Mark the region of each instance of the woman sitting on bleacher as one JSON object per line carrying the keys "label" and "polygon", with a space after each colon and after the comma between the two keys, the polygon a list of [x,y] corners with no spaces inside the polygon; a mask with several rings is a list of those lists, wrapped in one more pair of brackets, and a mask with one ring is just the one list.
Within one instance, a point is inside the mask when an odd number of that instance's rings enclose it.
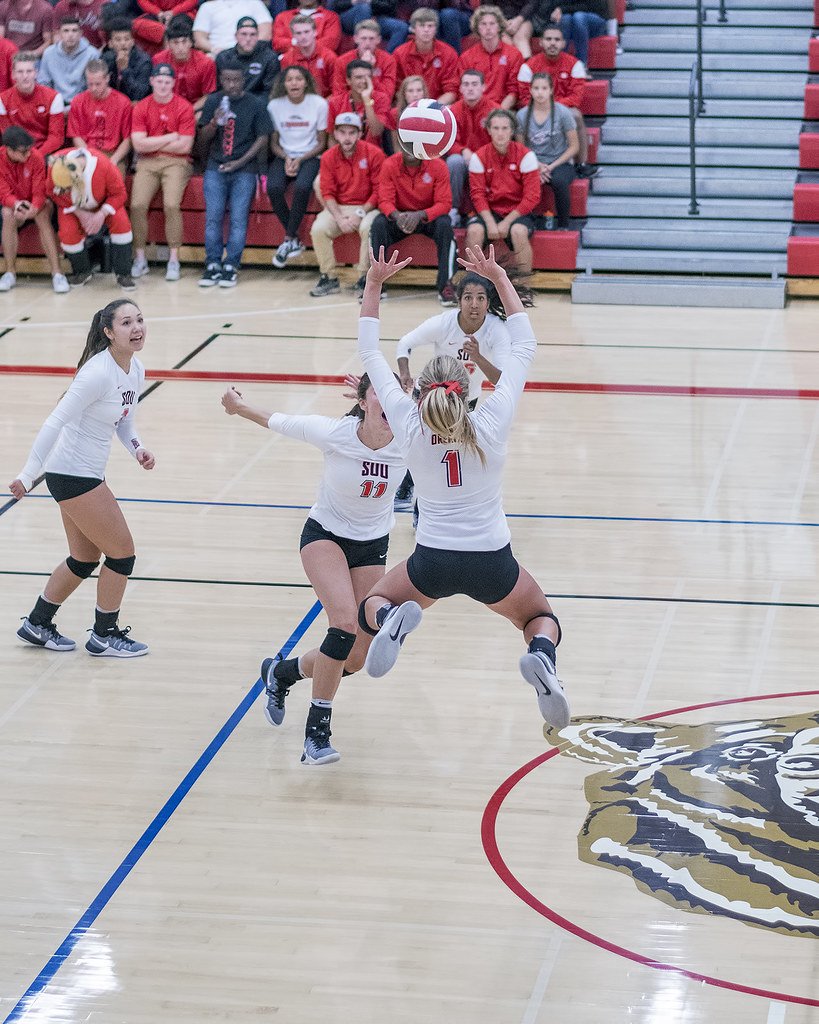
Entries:
{"label": "woman sitting on bleacher", "polygon": [[575,177],[574,161],[579,151],[579,142],[574,117],[568,108],[554,101],[551,76],[545,73],[536,73],[532,79],[529,105],[516,113],[519,124],[518,140],[533,151],[538,159],[541,187],[550,186],[553,193],[556,216],[556,226],[561,229],[569,228],[570,204],[570,186]]}
{"label": "woman sitting on bleacher", "polygon": [[399,85],[396,95],[396,104],[390,111],[384,126],[390,130],[392,143],[392,152],[400,152],[400,147],[397,135],[398,121],[402,112],[411,103],[423,98],[428,98],[429,94],[424,79],[419,75],[411,75],[403,79]]}

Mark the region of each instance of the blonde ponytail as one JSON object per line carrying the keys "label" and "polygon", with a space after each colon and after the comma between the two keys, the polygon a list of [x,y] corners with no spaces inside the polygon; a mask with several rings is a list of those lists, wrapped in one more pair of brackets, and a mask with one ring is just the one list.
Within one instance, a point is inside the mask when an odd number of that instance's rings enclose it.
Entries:
{"label": "blonde ponytail", "polygon": [[423,422],[430,430],[450,442],[463,445],[466,450],[479,458],[482,465],[486,464],[485,454],[478,443],[473,423],[470,418],[468,406],[469,376],[462,363],[449,356],[438,356],[429,361],[420,374],[417,383],[420,394],[419,412]]}

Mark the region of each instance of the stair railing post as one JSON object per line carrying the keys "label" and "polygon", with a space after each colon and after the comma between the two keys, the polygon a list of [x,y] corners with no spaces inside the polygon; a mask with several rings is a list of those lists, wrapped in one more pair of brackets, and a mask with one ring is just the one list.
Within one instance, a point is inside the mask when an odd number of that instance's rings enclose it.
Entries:
{"label": "stair railing post", "polygon": [[698,215],[700,211],[697,201],[696,168],[696,135],[697,99],[699,76],[699,64],[696,60],[692,65],[689,82],[689,133],[690,155],[690,194],[689,215]]}
{"label": "stair railing post", "polygon": [[697,0],[696,9],[696,38],[697,44],[696,61],[698,90],[697,113],[702,115],[705,111],[703,83],[703,24],[705,17],[704,0]]}
{"label": "stair railing post", "polygon": [[719,13],[719,22],[723,24],[727,23],[728,20],[726,6],[726,0],[720,0]]}

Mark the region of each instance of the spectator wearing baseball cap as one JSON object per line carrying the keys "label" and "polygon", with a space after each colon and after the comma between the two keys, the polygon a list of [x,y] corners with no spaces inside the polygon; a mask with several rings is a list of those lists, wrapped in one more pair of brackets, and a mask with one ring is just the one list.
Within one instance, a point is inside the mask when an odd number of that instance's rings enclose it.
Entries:
{"label": "spectator wearing baseball cap", "polygon": [[245,73],[245,92],[255,95],[267,97],[279,72],[279,58],[272,50],[269,42],[260,40],[258,24],[254,18],[246,16],[239,19],[236,28],[236,45],[219,53],[216,58],[217,73],[229,63],[236,63],[242,67]]}
{"label": "spectator wearing baseball cap", "polygon": [[269,42],[271,38],[272,20],[270,13],[262,0],[206,0],[199,8],[194,21],[194,39],[196,47],[215,59],[219,52],[232,47],[235,43],[236,27],[240,19],[250,16],[258,26],[260,40]]}
{"label": "spectator wearing baseball cap", "polygon": [[193,46],[193,20],[187,15],[179,15],[170,22],[166,31],[167,48],[159,52],[154,58],[154,63],[168,63],[175,71],[174,91],[193,105],[195,112],[200,111],[207,95],[216,90],[216,69],[215,62]]}
{"label": "spectator wearing baseball cap", "polygon": [[378,181],[385,158],[383,151],[377,146],[362,140],[362,122],[358,113],[340,112],[335,119],[333,135],[336,144],[322,154],[320,165],[320,190],[324,208],[314,221],[311,230],[312,243],[319,262],[320,279],[309,295],[316,298],[340,291],[333,240],[343,234],[358,232],[360,239],[357,291],[362,294],[369,262],[370,228],[378,213],[377,204]]}
{"label": "spectator wearing baseball cap", "polygon": [[175,71],[170,63],[159,63],[152,68],[151,77],[152,94],[135,105],[132,120],[132,145],[138,157],[131,195],[131,212],[135,253],[131,276],[137,278],[146,275],[149,270],[145,253],[148,231],[148,212],[152,200],[158,189],[162,190],[166,238],[169,249],[169,257],[165,276],[167,281],[176,281],[181,277],[178,250],[182,242],[181,200],[191,174],[191,154],[196,130],[195,114],[191,104],[174,92]]}

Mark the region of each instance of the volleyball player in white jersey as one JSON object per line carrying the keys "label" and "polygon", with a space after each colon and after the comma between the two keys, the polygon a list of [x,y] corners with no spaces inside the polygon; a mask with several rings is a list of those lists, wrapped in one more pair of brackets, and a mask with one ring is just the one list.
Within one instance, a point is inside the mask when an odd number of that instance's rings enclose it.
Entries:
{"label": "volleyball player in white jersey", "polygon": [[461,265],[489,279],[496,287],[507,314],[511,348],[496,389],[475,413],[468,410],[469,377],[462,363],[448,356],[436,356],[424,367],[416,382],[418,401],[405,394],[379,350],[379,302],[382,283],[410,262],[373,256],[362,301],[359,334],[359,353],[415,481],[420,513],[415,549],[409,559],[392,569],[359,606],[359,625],[374,636],[364,666],[371,676],[381,677],[393,667],[406,636],[421,624],[422,610],[441,598],[460,593],[470,597],[509,619],[523,634],[529,650],[519,659],[522,676],[535,688],[542,717],[557,729],[569,724],[569,706],[556,673],[556,647],[560,639],[560,626],[540,586],[512,555],[509,530],[502,506],[502,481],[510,429],[536,345],[529,319],[505,271],[496,263],[491,245],[488,257],[468,247]]}
{"label": "volleyball player in white jersey", "polygon": [[337,419],[313,415],[293,416],[268,412],[249,406],[235,388],[228,389],[221,400],[228,415],[236,414],[285,435],[312,444],[324,453],[324,471],[316,499],[301,534],[300,548],[303,567],[328,617],[329,630],[319,648],[284,661],[267,657],[262,663],[261,675],[266,687],[265,717],[272,725],[281,725],[285,715],[285,699],[295,681],[312,676],[312,702],[308,712],[302,763],[321,764],[337,761],[341,756],[330,743],[333,700],[343,677],[361,669],[370,641],[369,633],[357,631],[357,606],[384,575],[390,531],[394,524],[393,497],[406,466],[367,375],[358,380],[357,403],[347,416]]}
{"label": "volleyball player in white jersey", "polygon": [[21,499],[44,469],[46,485],[59,506],[70,554],[53,572],[36,604],[16,634],[21,640],[36,647],[65,652],[75,649],[77,643],[60,634],[53,621],[58,608],[96,568],[103,553],[106,557],[98,577],[95,622],[85,648],[93,656],[128,658],[148,654],[148,646],[131,638],[117,623],[126,584],[135,564],[134,542],[119,505],[103,479],[114,433],[143,469],[153,470],[156,459],[142,444],[136,431],[135,412],[144,377],[144,367],[135,354],[143,349],[147,330],[141,313],[131,300],[117,299],[95,314],[75,378],[38,434],[25,467],[9,487],[15,499]]}

